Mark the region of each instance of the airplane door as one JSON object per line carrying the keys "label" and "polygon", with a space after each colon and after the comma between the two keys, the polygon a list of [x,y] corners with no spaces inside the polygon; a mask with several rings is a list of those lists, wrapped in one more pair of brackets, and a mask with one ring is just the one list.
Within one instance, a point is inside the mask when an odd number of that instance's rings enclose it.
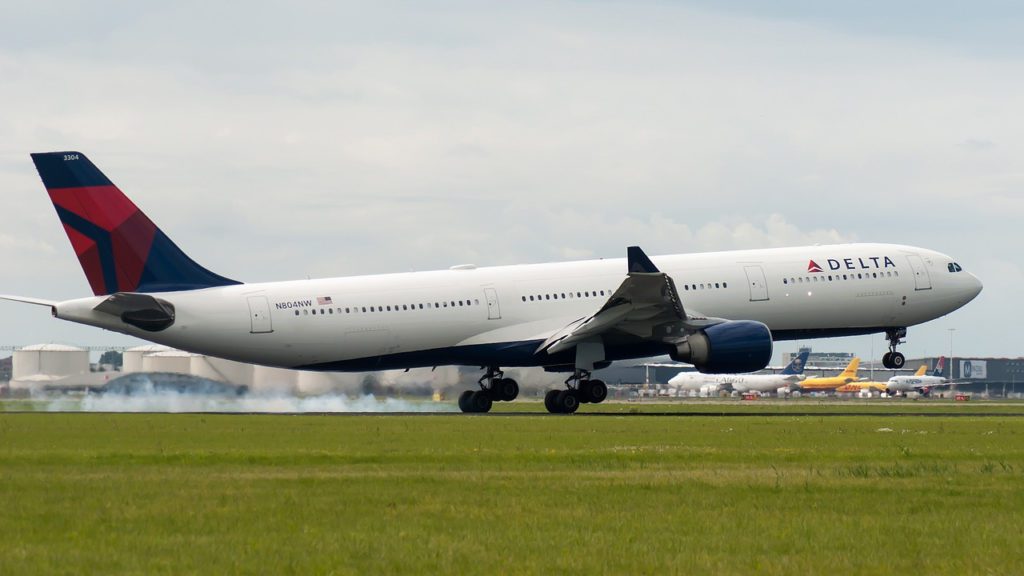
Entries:
{"label": "airplane door", "polygon": [[913,254],[915,255],[908,255],[907,258],[910,264],[914,274],[915,284],[915,290],[929,290],[932,288],[928,271],[919,255]]}
{"label": "airplane door", "polygon": [[273,331],[268,300],[265,296],[251,296],[247,298],[250,312],[251,328],[251,333],[269,333]]}
{"label": "airplane door", "polygon": [[766,281],[763,269],[758,265],[744,266],[744,270],[748,279],[748,285],[750,292],[750,301],[765,301],[769,300]]}
{"label": "airplane door", "polygon": [[486,288],[484,289],[488,312],[488,319],[500,319],[501,317],[499,304],[497,294],[495,288]]}

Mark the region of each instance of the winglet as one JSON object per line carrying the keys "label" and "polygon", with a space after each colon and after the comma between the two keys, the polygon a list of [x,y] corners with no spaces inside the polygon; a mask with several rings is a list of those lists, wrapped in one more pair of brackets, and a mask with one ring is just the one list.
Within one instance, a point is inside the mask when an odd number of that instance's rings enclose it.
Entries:
{"label": "winglet", "polygon": [[627,248],[628,273],[660,273],[658,269],[639,246],[631,246]]}

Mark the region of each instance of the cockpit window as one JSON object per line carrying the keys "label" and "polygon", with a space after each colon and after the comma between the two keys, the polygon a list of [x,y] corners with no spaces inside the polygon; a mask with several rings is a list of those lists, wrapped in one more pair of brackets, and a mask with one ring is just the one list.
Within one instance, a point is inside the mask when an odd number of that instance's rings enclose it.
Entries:
{"label": "cockpit window", "polygon": [[957,263],[954,262],[954,267],[956,272],[960,272],[962,271],[962,267]]}

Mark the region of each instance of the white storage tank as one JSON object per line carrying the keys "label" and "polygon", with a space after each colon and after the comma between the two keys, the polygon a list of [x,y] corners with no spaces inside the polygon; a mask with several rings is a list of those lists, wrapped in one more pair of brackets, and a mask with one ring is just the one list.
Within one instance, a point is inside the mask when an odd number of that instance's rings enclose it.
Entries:
{"label": "white storage tank", "polygon": [[39,344],[25,347],[15,351],[12,360],[11,388],[36,388],[48,386],[74,376],[90,373],[89,355],[88,351],[77,347],[55,344]]}
{"label": "white storage tank", "polygon": [[147,345],[143,345],[127,349],[123,354],[123,361],[122,372],[125,374],[143,372],[143,359],[146,355],[155,353],[171,351],[172,349],[166,346],[152,344]]}
{"label": "white storage tank", "polygon": [[275,368],[256,365],[253,370],[253,382],[251,387],[251,391],[260,393],[283,394],[295,394],[298,387],[298,371],[279,368]]}
{"label": "white storage tank", "polygon": [[12,379],[17,380],[39,375],[45,375],[61,377],[90,372],[88,351],[77,347],[55,344],[41,344],[22,348],[14,352],[12,362]]}
{"label": "white storage tank", "polygon": [[167,373],[190,374],[192,353],[176,350],[168,350],[166,351],[149,353],[142,357],[142,372],[162,372]]}
{"label": "white storage tank", "polygon": [[239,386],[250,388],[253,386],[254,366],[252,365],[219,358],[201,355],[193,355],[190,360],[190,373],[195,376]]}

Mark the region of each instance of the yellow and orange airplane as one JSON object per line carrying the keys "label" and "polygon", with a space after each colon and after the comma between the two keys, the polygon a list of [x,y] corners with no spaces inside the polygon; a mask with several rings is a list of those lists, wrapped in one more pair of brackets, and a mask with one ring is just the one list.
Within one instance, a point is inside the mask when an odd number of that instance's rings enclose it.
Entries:
{"label": "yellow and orange airplane", "polygon": [[[840,393],[855,393],[866,389],[875,390],[879,392],[886,392],[889,387],[888,382],[866,381],[854,381],[835,388],[835,392]],[[927,365],[922,365],[913,376],[923,376],[927,370]]]}
{"label": "yellow and orange airplane", "polygon": [[860,361],[859,357],[854,357],[845,369],[839,375],[828,377],[821,377],[807,378],[801,382],[799,386],[802,391],[833,391],[842,386],[849,384],[858,380],[857,374]]}

